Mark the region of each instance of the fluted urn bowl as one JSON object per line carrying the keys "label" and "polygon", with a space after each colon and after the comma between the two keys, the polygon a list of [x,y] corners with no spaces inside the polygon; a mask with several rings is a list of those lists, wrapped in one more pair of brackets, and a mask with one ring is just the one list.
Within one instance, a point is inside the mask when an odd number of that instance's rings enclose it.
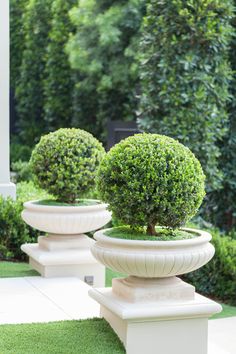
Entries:
{"label": "fluted urn bowl", "polygon": [[56,206],[39,204],[39,201],[31,201],[24,203],[24,209],[21,215],[24,221],[29,225],[41,231],[47,232],[47,233],[67,235],[80,234],[96,230],[107,224],[111,219],[111,212],[107,210],[108,205],[95,200],[94,200],[97,204],[85,206]]}
{"label": "fluted urn bowl", "polygon": [[213,246],[210,242],[212,236],[207,232],[194,229],[185,228],[182,230],[197,234],[196,237],[184,240],[166,241],[155,241],[129,240],[110,237],[105,235],[105,231],[110,229],[97,231],[94,236],[97,242],[92,246],[91,252],[97,260],[107,267],[115,271],[138,277],[151,278],[162,278],[175,276],[191,272],[205,265],[213,256],[215,251]]}

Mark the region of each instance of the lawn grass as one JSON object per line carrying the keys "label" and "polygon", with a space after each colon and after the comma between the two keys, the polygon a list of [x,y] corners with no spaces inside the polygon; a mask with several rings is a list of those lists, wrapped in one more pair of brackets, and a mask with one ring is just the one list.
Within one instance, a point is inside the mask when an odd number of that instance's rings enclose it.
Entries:
{"label": "lawn grass", "polygon": [[133,239],[131,240],[156,241],[173,241],[190,239],[195,238],[199,236],[197,233],[184,231],[179,229],[175,230],[169,229],[168,228],[156,227],[156,232],[157,234],[153,236],[151,235],[146,234],[146,230],[142,229],[139,231],[131,229],[129,226],[122,226],[118,227],[115,227],[106,231],[105,232],[104,234],[109,237],[123,239],[128,240]]}
{"label": "lawn grass", "polygon": [[45,199],[47,200],[39,200],[35,202],[34,203],[34,204],[46,206],[91,206],[101,204],[101,202],[97,200],[87,199],[82,199],[78,201],[75,203],[67,203],[54,200],[50,199]]}
{"label": "lawn grass", "polygon": [[[32,270],[28,263],[8,262],[3,261],[1,262],[0,263],[0,278],[22,277],[31,276],[37,276],[40,274],[34,270]],[[117,277],[122,277],[126,275],[124,274],[118,273],[113,271],[109,269],[106,269],[106,286],[109,287],[112,285],[112,278]]]}
{"label": "lawn grass", "polygon": [[10,262],[6,262],[2,261],[1,263],[0,261],[0,278],[20,277],[31,276],[39,275],[38,273],[30,268],[29,264],[25,263]]}
{"label": "lawn grass", "polygon": [[53,322],[41,324],[1,325],[0,328],[0,353],[3,354],[125,354],[124,347],[116,335],[106,321],[102,319],[94,319],[90,320]]}
{"label": "lawn grass", "polygon": [[210,319],[218,319],[223,318],[232,317],[236,316],[236,308],[235,306],[231,306],[226,304],[222,304],[221,302],[221,304],[223,308],[222,312],[215,315]]}
{"label": "lawn grass", "polygon": [[[28,264],[26,263],[4,262],[0,262],[0,278],[14,277],[18,277],[31,276],[39,275],[36,271],[32,270]],[[213,319],[231,317],[236,316],[236,307],[224,304],[222,304],[223,310],[222,312],[211,317]],[[115,272],[109,269],[106,269],[106,287],[110,287],[112,284],[112,278],[123,277],[127,275],[121,273]]]}
{"label": "lawn grass", "polygon": [[112,279],[115,278],[123,277],[127,276],[126,274],[115,272],[107,268],[106,271],[106,287],[111,287],[112,285]]}
{"label": "lawn grass", "polygon": [[[31,268],[28,263],[8,262],[4,261],[0,262],[0,278],[22,277],[31,276],[37,276],[40,274],[36,271],[31,269]],[[113,271],[109,269],[106,269],[106,286],[109,287],[112,285],[112,278],[117,277],[122,277],[126,275],[124,274],[118,273]]]}

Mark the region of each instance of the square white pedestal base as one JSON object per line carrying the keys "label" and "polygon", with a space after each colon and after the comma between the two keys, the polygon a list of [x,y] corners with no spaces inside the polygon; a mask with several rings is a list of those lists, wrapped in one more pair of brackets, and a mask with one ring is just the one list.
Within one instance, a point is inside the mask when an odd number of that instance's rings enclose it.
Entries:
{"label": "square white pedestal base", "polygon": [[99,263],[97,261],[92,255],[90,250],[91,246],[95,241],[85,235],[61,236],[52,235],[48,236],[39,236],[37,244],[25,244],[21,246],[22,251],[26,253],[29,257],[29,264],[44,277],[48,278],[53,277],[68,277],[75,276],[92,286],[98,287],[105,286],[105,267]]}
{"label": "square white pedestal base", "polygon": [[[126,354],[207,354],[208,328],[208,318],[213,314],[221,311],[221,306],[214,302],[202,296],[195,294],[192,299],[173,299],[151,301],[147,300],[137,301],[130,301],[123,297],[117,295],[110,287],[106,289],[91,289],[89,293],[91,297],[99,302],[101,306],[101,316],[106,319],[122,341],[126,349]],[[182,282],[185,287],[186,283]]]}

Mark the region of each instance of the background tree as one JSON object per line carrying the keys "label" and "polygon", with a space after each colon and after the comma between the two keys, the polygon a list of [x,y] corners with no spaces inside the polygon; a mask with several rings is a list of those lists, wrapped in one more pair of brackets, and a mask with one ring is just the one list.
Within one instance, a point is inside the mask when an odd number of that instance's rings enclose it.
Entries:
{"label": "background tree", "polygon": [[20,68],[24,46],[23,18],[24,11],[28,0],[11,0],[10,3],[10,54],[11,52],[10,61],[10,66],[11,88],[15,89],[17,80],[19,79]]}
{"label": "background tree", "polygon": [[228,0],[223,2],[218,0],[175,0],[167,1],[150,0],[148,4],[147,15],[144,21],[144,29],[141,47],[141,73],[142,91],[139,122],[139,126],[146,131],[156,132],[176,138],[191,149],[200,160],[207,176],[207,186],[208,192],[219,189],[222,175],[218,165],[218,160],[220,155],[219,142],[225,136],[228,118],[226,110],[226,104],[229,98],[228,88],[231,72],[227,57],[230,38],[232,30],[230,23],[233,13],[232,2]]}
{"label": "background tree", "polygon": [[[228,130],[226,135],[223,141],[220,145],[221,152],[220,167],[223,173],[223,177],[222,188],[217,191],[212,195],[205,211],[205,217],[214,224],[229,231],[231,229],[236,227],[236,75],[235,77],[236,69],[236,38],[234,35],[230,44],[230,63],[234,74],[230,84],[231,99],[227,107],[229,115]],[[235,31],[236,25],[236,20],[235,15],[232,21],[232,25]]]}
{"label": "background tree", "polygon": [[76,112],[74,121],[74,125],[91,132],[99,138],[104,140],[106,123],[108,119],[115,120],[134,120],[137,107],[137,101],[136,92],[138,80],[138,67],[135,58],[138,46],[138,42],[140,37],[140,27],[145,9],[145,0],[114,1],[90,0],[89,1],[81,0],[78,6],[71,11],[71,19],[77,30],[70,40],[67,48],[69,55],[72,68],[78,69],[78,76],[77,89],[75,94],[76,102]]}
{"label": "background tree", "polygon": [[15,91],[17,83],[19,79],[20,73],[20,68],[22,59],[22,55],[24,48],[24,41],[23,20],[23,16],[28,0],[10,0],[10,106],[11,104],[10,111],[10,129],[11,133],[15,133],[16,129],[17,116],[15,107],[16,105]]}
{"label": "background tree", "polygon": [[[215,225],[228,231],[231,229],[236,227],[236,161],[236,123],[235,112],[231,110],[230,115],[229,128],[228,133],[224,139],[224,143],[221,149],[222,155],[221,154],[220,165],[223,173],[223,177],[222,188],[216,191],[210,199],[210,203],[206,211],[206,215],[207,219]],[[236,84],[235,79],[233,84]]]}
{"label": "background tree", "polygon": [[44,130],[43,119],[43,81],[45,73],[45,57],[48,40],[48,34],[50,29],[51,13],[51,5],[53,0],[29,0],[25,10],[25,13],[23,19],[23,26],[25,46],[22,58],[22,63],[20,69],[21,75],[16,90],[17,106],[17,110],[19,117],[19,125],[21,138],[24,143],[31,146],[37,141]]}
{"label": "background tree", "polygon": [[69,11],[77,2],[77,0],[54,0],[52,7],[52,22],[51,29],[49,33],[49,42],[46,55],[46,61],[44,85],[44,95],[45,99],[44,104],[44,118],[47,131],[51,131],[61,127],[70,127],[73,114],[73,94],[75,82],[74,77],[74,73],[69,64],[68,56],[65,52],[65,45],[69,38],[69,34],[73,31],[73,27],[70,21],[69,15]]}

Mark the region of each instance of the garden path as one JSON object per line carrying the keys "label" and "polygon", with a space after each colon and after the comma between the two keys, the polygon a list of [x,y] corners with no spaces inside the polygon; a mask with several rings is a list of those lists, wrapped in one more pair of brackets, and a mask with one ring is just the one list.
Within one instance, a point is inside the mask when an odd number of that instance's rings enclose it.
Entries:
{"label": "garden path", "polygon": [[12,278],[8,278],[0,279],[0,324],[9,324],[58,321],[62,320],[83,319],[99,316],[99,305],[88,296],[89,286],[77,278],[53,278],[48,279],[38,276],[34,277]]}
{"label": "garden path", "polygon": [[231,317],[227,318],[219,319],[209,321],[209,354],[236,354],[236,317]]}
{"label": "garden path", "polygon": [[[99,317],[99,305],[93,300],[88,295],[89,286],[77,278],[52,278],[48,279],[37,276],[32,277],[14,278],[4,278],[0,279],[0,324],[11,324],[58,321],[65,320],[75,320],[95,317]],[[236,342],[235,338],[236,328],[236,316],[230,318],[218,319],[209,321],[209,354],[236,354]]]}

